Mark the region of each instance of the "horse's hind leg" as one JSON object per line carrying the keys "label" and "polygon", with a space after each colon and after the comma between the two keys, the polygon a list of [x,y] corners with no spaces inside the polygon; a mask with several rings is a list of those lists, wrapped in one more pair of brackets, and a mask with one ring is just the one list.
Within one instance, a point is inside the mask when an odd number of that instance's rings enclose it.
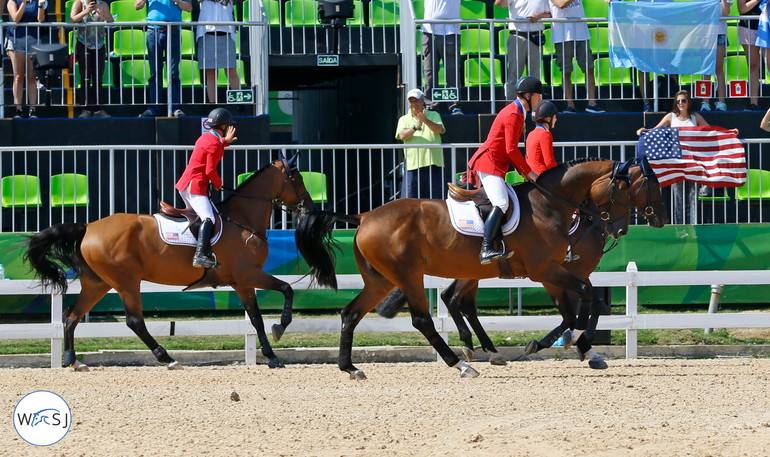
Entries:
{"label": "horse's hind leg", "polygon": [[76,354],[74,347],[74,335],[75,329],[80,320],[100,299],[104,297],[111,287],[96,277],[91,271],[84,268],[81,274],[80,280],[81,284],[81,292],[71,306],[64,312],[63,317],[64,334],[63,341],[64,350],[63,363],[64,367],[72,366],[78,371],[88,371],[88,366],[77,361]]}
{"label": "horse's hind leg", "polygon": [[465,317],[478,338],[482,349],[487,353],[490,354],[489,359],[490,364],[495,365],[506,365],[506,361],[501,356],[483,327],[478,317],[476,297],[478,293],[478,280],[468,280],[473,286],[463,297],[460,304],[460,310]]}
{"label": "horse's hind leg", "polygon": [[472,338],[472,334],[463,318],[461,310],[462,302],[466,294],[468,293],[467,288],[468,281],[460,280],[454,280],[445,290],[441,292],[441,298],[446,305],[448,312],[452,318],[457,328],[460,340],[465,344],[461,349],[467,362],[472,362],[475,351]]}
{"label": "horse's hind leg", "polygon": [[161,345],[149,334],[143,317],[141,299],[139,288],[139,283],[137,282],[136,286],[129,289],[118,291],[120,297],[123,302],[126,313],[126,324],[146,345],[160,363],[167,364],[168,369],[182,369],[181,365],[173,359]]}
{"label": "horse's hind leg", "polygon": [[268,366],[271,368],[284,368],[284,363],[275,355],[266,335],[262,316],[258,306],[255,289],[251,288],[234,288],[239,297],[247,313],[252,324],[256,330],[262,354],[268,359]]}

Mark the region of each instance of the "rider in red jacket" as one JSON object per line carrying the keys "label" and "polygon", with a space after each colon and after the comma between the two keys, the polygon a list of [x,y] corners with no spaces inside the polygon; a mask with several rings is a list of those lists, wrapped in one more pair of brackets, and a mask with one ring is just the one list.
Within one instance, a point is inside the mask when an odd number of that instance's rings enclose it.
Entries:
{"label": "rider in red jacket", "polygon": [[480,264],[489,264],[493,259],[508,258],[514,253],[508,251],[496,250],[494,246],[494,239],[498,234],[508,207],[508,197],[504,177],[512,162],[520,174],[533,183],[538,175],[532,171],[517,146],[523,132],[525,115],[541,100],[542,84],[538,78],[527,76],[520,79],[516,85],[517,99],[499,112],[494,121],[486,140],[471,158],[468,164],[470,182],[475,185],[480,180],[492,205],[493,209],[485,222],[484,233],[480,255]]}
{"label": "rider in red jacket", "polygon": [[526,161],[534,172],[540,175],[545,171],[549,169],[558,166],[554,156],[553,143],[553,137],[551,130],[555,125],[557,118],[558,110],[552,102],[548,101],[541,101],[535,110],[536,126],[534,130],[528,134],[526,141]]}
{"label": "rider in red jacket", "polygon": [[211,130],[201,135],[196,142],[187,167],[175,186],[188,207],[193,208],[198,215],[202,222],[197,241],[197,246],[192,265],[197,268],[208,268],[215,269],[221,266],[211,256],[211,248],[210,239],[214,224],[214,212],[213,207],[208,197],[208,187],[211,182],[216,190],[221,190],[223,181],[216,170],[224,154],[224,148],[236,140],[234,122],[232,116],[229,111],[223,108],[216,108],[210,112],[206,124]]}

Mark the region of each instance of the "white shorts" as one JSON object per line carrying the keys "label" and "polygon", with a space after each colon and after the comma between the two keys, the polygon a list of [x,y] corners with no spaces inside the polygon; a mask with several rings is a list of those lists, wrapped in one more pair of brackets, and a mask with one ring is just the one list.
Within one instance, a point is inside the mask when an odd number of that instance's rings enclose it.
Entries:
{"label": "white shorts", "polygon": [[191,194],[185,191],[179,191],[180,195],[185,202],[187,206],[193,208],[202,221],[208,218],[213,222],[215,221],[214,214],[211,203],[208,197],[204,195]]}
{"label": "white shorts", "polygon": [[737,32],[740,45],[755,45],[757,34],[757,29],[750,29],[745,27],[737,26]]}
{"label": "white shorts", "polygon": [[492,205],[498,207],[505,213],[508,209],[509,201],[507,187],[504,179],[499,176],[478,171],[478,175],[480,180]]}

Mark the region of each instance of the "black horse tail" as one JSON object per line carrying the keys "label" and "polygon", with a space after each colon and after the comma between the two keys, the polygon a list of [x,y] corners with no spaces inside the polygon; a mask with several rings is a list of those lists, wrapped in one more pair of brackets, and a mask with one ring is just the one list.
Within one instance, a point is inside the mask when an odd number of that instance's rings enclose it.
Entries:
{"label": "black horse tail", "polygon": [[317,210],[306,213],[299,217],[295,237],[296,244],[300,252],[311,269],[310,274],[319,285],[337,290],[337,281],[335,272],[336,264],[336,250],[341,252],[339,245],[332,237],[332,232],[337,221],[345,222],[356,225],[360,225],[360,218],[321,210]]}
{"label": "black horse tail", "polygon": [[34,271],[41,282],[44,289],[50,289],[55,292],[66,293],[68,286],[67,272],[71,270],[79,276],[81,272],[79,245],[86,232],[86,225],[81,223],[67,223],[53,226],[27,238],[21,245],[26,246],[26,250],[22,255],[22,259],[30,265],[30,271]]}
{"label": "black horse tail", "polygon": [[383,317],[390,319],[395,317],[397,314],[407,303],[406,297],[399,288],[395,288],[388,296],[375,307],[375,312]]}

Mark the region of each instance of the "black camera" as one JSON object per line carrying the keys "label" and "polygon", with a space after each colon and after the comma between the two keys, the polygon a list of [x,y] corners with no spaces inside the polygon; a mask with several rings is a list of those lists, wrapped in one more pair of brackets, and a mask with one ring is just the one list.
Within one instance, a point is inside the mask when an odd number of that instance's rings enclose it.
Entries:
{"label": "black camera", "polygon": [[352,18],[354,13],[354,5],[353,0],[319,0],[319,18],[324,22],[331,22],[332,19],[343,19]]}

